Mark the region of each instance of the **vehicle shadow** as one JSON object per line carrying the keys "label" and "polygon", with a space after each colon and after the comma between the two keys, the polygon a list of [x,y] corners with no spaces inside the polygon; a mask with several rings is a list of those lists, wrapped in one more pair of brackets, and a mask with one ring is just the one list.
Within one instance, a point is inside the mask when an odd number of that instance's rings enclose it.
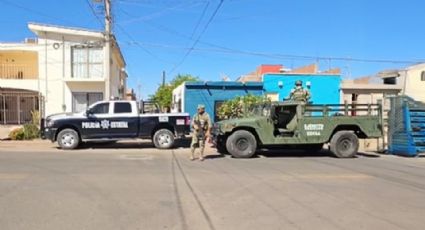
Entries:
{"label": "vehicle shadow", "polygon": [[[324,149],[323,149],[319,151],[313,151],[297,150],[291,149],[287,150],[287,149],[278,150],[274,149],[276,150],[263,150],[257,151],[257,157],[274,158],[302,158],[306,157],[313,158],[337,158],[331,151]],[[373,158],[379,158],[380,156],[381,155],[368,153],[360,152],[351,159],[362,157]]]}
{"label": "vehicle shadow", "polygon": [[[147,141],[133,140],[135,141],[111,142],[85,142],[81,144],[78,148],[78,149],[82,150],[89,149],[140,149],[155,148],[155,147],[151,141]],[[190,147],[191,139],[189,138],[183,138],[181,139],[177,139],[175,142],[174,149],[181,148],[188,148]],[[57,149],[61,149],[58,146]]]}
{"label": "vehicle shadow", "polygon": [[92,142],[86,142],[81,144],[81,145],[77,148],[81,150],[88,149],[139,149],[150,148],[154,148],[153,144],[149,142],[140,142],[134,141],[136,142],[118,142],[112,143],[114,142],[109,143],[109,142],[104,143],[98,142],[100,143]]}

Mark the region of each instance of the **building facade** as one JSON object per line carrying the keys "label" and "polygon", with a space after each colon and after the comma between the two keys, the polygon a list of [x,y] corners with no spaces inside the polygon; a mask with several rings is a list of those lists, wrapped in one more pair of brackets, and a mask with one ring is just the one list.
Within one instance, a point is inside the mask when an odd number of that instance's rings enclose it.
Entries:
{"label": "building facade", "polygon": [[297,80],[301,80],[303,82],[303,86],[310,91],[311,96],[310,101],[315,104],[340,104],[340,86],[341,78],[339,74],[305,74],[283,73],[277,74],[264,74],[263,77],[264,90],[267,97],[274,101],[282,101],[288,99],[290,95],[291,91],[294,87]]}
{"label": "building facade", "polygon": [[408,67],[404,69],[383,71],[378,74],[386,85],[395,85],[402,89],[401,94],[408,96],[418,101],[425,102],[425,62],[420,64],[414,65]]}
{"label": "building facade", "polygon": [[[100,100],[106,100],[112,98],[125,98],[126,90],[126,83],[125,60],[114,38],[111,44],[111,57],[109,61],[104,59],[107,49],[105,45],[105,37],[102,32],[80,29],[30,23],[28,28],[37,35],[37,39],[28,39],[25,43],[5,44],[0,44],[0,88],[8,89],[16,93],[23,92],[33,92],[38,98],[38,106],[33,110],[41,110],[43,116],[64,112],[80,112],[93,103]],[[9,114],[3,117],[3,124],[11,120],[14,113],[17,115],[28,112],[21,109],[19,105],[14,105],[15,101],[4,97],[0,97],[2,101],[0,105],[3,105],[3,114]],[[9,111],[13,107],[18,107],[17,112]],[[110,73],[107,73],[106,65],[110,65]]]}
{"label": "building facade", "polygon": [[193,116],[197,111],[198,104],[202,104],[206,106],[206,110],[210,115],[213,122],[218,121],[216,111],[226,100],[230,100],[238,96],[242,96],[250,94],[253,95],[263,95],[263,84],[259,82],[248,82],[250,83],[232,82],[219,81],[215,82],[185,82],[174,90],[172,100],[173,103],[172,108],[172,112],[186,112]]}

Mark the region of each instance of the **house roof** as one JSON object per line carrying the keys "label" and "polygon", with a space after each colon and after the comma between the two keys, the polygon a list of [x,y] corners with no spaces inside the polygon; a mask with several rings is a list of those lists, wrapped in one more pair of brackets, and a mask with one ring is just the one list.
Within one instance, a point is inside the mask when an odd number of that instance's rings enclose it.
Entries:
{"label": "house roof", "polygon": [[231,87],[252,87],[257,88],[257,87],[261,88],[263,87],[263,83],[261,82],[246,82],[246,83],[231,81],[207,81],[205,82],[187,82],[185,83],[186,87]]}
{"label": "house roof", "polygon": [[100,31],[91,30],[83,28],[69,27],[54,25],[38,23],[37,23],[32,22],[28,23],[28,28],[36,34],[41,37],[45,34],[41,33],[42,32],[47,32],[60,34],[77,35],[90,37],[99,38],[103,38],[104,34]]}
{"label": "house roof", "polygon": [[401,91],[402,89],[402,87],[398,85],[380,84],[375,84],[355,83],[351,81],[343,81],[341,84],[341,89],[344,90],[368,90],[387,91]]}

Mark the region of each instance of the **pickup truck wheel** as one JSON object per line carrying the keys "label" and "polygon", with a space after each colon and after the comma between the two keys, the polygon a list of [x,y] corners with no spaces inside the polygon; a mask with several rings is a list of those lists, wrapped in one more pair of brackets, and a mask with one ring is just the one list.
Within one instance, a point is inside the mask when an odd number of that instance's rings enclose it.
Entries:
{"label": "pickup truck wheel", "polygon": [[226,142],[226,148],[227,150],[233,157],[238,158],[249,158],[253,156],[255,154],[257,146],[257,142],[255,137],[251,132],[243,130],[240,130],[233,133],[233,134],[229,136]]}
{"label": "pickup truck wheel", "polygon": [[73,129],[65,129],[61,131],[60,131],[57,137],[57,142],[61,149],[74,149],[78,147],[80,143],[80,139],[78,133]]}
{"label": "pickup truck wheel", "polygon": [[355,156],[357,154],[359,146],[359,141],[357,136],[351,131],[338,131],[338,132],[334,134],[331,140],[330,145],[330,149],[334,154],[336,157],[341,158],[351,158]]}
{"label": "pickup truck wheel", "polygon": [[174,144],[174,135],[170,130],[166,129],[161,129],[157,131],[156,131],[153,137],[153,142],[156,148],[161,149],[167,149],[171,148]]}

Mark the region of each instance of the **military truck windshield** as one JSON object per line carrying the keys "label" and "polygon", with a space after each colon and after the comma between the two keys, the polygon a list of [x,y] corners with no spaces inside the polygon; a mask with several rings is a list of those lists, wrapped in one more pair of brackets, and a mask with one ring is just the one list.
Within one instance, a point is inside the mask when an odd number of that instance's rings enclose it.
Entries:
{"label": "military truck windshield", "polygon": [[256,116],[270,116],[270,107],[272,107],[268,104],[263,104],[261,105],[257,105],[252,107],[250,111],[249,109],[249,114]]}

